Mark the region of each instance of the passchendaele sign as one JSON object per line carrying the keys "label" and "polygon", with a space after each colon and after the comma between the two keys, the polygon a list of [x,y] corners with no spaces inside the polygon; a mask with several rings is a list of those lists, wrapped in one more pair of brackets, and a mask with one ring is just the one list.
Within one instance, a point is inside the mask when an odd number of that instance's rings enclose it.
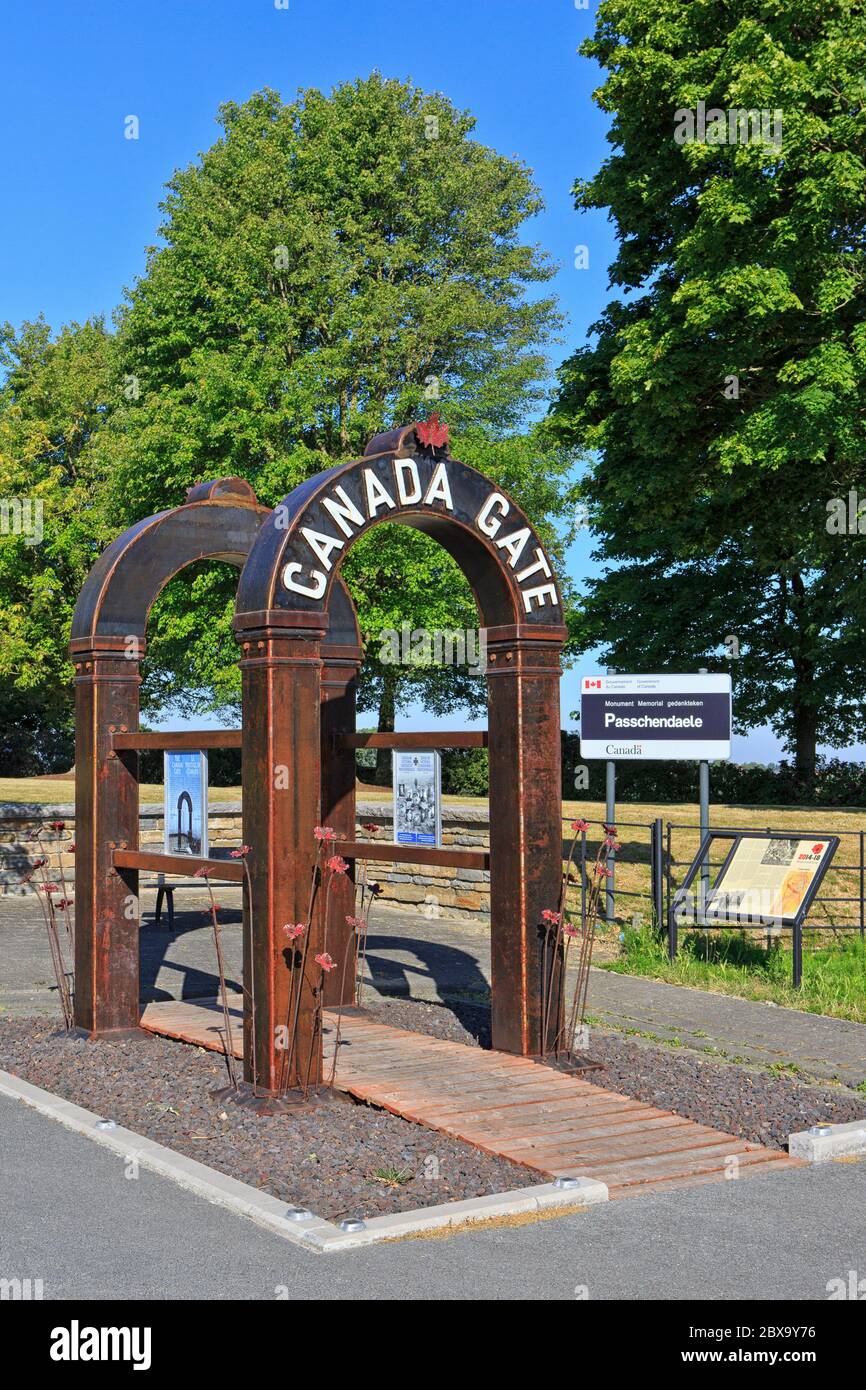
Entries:
{"label": "passchendaele sign", "polygon": [[580,734],[581,757],[621,761],[647,759],[713,760],[730,758],[731,722],[731,678],[724,674],[616,675],[582,676]]}

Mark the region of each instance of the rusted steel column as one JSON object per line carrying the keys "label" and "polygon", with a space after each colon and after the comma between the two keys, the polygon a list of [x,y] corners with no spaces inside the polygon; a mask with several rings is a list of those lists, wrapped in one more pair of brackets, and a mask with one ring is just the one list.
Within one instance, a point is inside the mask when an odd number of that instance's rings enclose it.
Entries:
{"label": "rusted steel column", "polygon": [[319,921],[313,921],[300,995],[298,1043],[290,1070],[285,1073],[285,1028],[292,1029],[288,1010],[292,955],[282,926],[306,921],[316,847],[313,828],[320,823],[320,643],[327,629],[328,615],[271,610],[237,614],[234,623],[241,650],[243,717],[243,840],[252,847],[247,861],[250,880],[244,906],[244,970],[245,992],[244,1043],[245,1078],[263,1095],[277,1094],[282,1086],[315,1085],[321,1080],[321,1037],[313,1037],[316,996],[320,972],[313,957],[323,949]]}
{"label": "rusted steel column", "polygon": [[546,975],[552,964],[554,973],[549,1043],[555,1034],[562,1005],[562,979],[558,960],[551,960],[541,914],[545,908],[556,911],[561,880],[561,821],[560,660],[565,628],[522,625],[487,628],[489,713],[491,888],[492,1043],[495,1049],[532,1056],[542,1052],[542,1021]]}
{"label": "rusted steel column", "polygon": [[92,1038],[140,1031],[138,870],[112,868],[113,848],[138,850],[138,753],[131,751],[116,754],[111,748],[111,733],[139,730],[139,663],[144,644],[120,637],[104,636],[73,640],[69,647],[75,670],[76,717],[75,840],[75,1025]]}
{"label": "rusted steel column", "polygon": [[[354,750],[335,747],[337,735],[355,733],[357,674],[363,658],[363,651],[357,646],[327,646],[322,647],[323,665],[321,718],[322,781],[321,802],[322,824],[332,827],[345,840],[356,840],[356,758]],[[338,966],[325,977],[325,1001],[329,1006],[341,1003],[348,1005],[355,1003],[354,931],[346,922],[346,917],[355,913],[355,863],[351,860],[348,874],[335,876],[331,884],[328,906],[328,921],[323,923],[325,947]]]}

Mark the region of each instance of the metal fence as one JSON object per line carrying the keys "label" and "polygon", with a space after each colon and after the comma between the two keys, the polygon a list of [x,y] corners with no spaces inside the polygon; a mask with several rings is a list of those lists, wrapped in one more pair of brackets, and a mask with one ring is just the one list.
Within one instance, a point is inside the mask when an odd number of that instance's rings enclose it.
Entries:
{"label": "metal fence", "polygon": [[[631,909],[642,902],[651,921],[666,932],[670,909],[678,887],[699,850],[702,838],[701,825],[666,821],[660,817],[648,822],[617,819],[617,835],[623,848],[605,861],[613,876],[606,881],[601,916],[611,925],[635,916]],[[866,830],[809,828],[765,827],[768,834],[794,839],[839,837],[839,850],[803,924],[804,930],[859,930],[861,937],[866,936]],[[582,834],[574,862],[581,864],[582,904],[585,904],[587,867],[604,838],[604,821],[588,821],[590,829]],[[736,832],[754,832],[758,827],[713,820],[712,829]],[[708,875],[721,866],[721,861],[709,860],[706,865]]]}

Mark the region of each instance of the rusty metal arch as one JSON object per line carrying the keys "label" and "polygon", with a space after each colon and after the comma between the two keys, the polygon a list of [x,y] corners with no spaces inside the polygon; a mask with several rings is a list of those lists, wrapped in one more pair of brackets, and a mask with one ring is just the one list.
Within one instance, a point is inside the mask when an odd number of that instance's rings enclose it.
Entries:
{"label": "rusty metal arch", "polygon": [[[96,561],[79,595],[72,621],[70,653],[75,669],[76,717],[76,873],[75,1022],[89,1037],[134,1033],[139,1022],[138,868],[115,866],[115,851],[138,852],[138,755],[133,745],[139,732],[139,690],[148,614],[157,595],[182,569],[199,560],[221,560],[241,569],[263,523],[271,514],[244,480],[232,477],[201,483],[189,489],[186,503],[138,522],[115,540]],[[334,714],[354,719],[354,668],[346,674],[345,652],[360,650],[354,607],[342,582],[333,591],[334,635],[343,645],[323,647],[322,660],[332,671],[324,697],[334,700]],[[334,815],[340,818],[339,785],[334,781]],[[321,723],[327,729],[330,713]]]}
{"label": "rusty metal arch", "polygon": [[96,641],[119,639],[121,645],[134,646],[133,638],[143,642],[149,610],[162,588],[186,566],[202,559],[221,560],[242,569],[259,528],[271,511],[258,503],[251,485],[237,477],[199,484],[188,492],[186,504],[153,515],[133,525],[106,548],[92,568],[79,595],[72,619],[71,646],[73,653]]}
{"label": "rusty metal arch", "polygon": [[[320,703],[323,645],[329,630],[329,606],[344,555],[358,537],[385,520],[410,525],[431,535],[455,558],[472,586],[487,635],[488,665],[491,827],[492,1002],[494,1047],[529,1055],[543,1052],[542,1023],[545,973],[559,966],[548,958],[548,937],[541,929],[541,911],[557,903],[561,873],[560,658],[566,631],[553,568],[533,527],[513,501],[484,475],[454,459],[422,423],[374,437],[362,458],[314,476],[290,493],[260,530],[241,575],[234,621],[243,671],[244,840],[269,850],[248,860],[254,913],[256,1020],[247,1017],[247,1075],[265,1091],[278,1090],[281,1060],[274,1041],[287,1009],[289,976],[285,962],[281,924],[304,919],[313,858],[313,829],[323,811],[332,755],[321,734]],[[312,1059],[311,1079],[317,1079],[314,979],[306,979],[297,1056]],[[332,913],[314,923],[316,949],[338,926]],[[275,782],[275,767],[280,758],[288,759],[287,794]],[[343,822],[350,840],[354,834],[354,816]],[[286,865],[286,873],[274,874],[273,861]],[[361,660],[359,651],[346,653],[349,663]]]}
{"label": "rusty metal arch", "polygon": [[[472,588],[484,627],[520,624],[560,627],[564,620],[552,568],[535,529],[511,497],[477,470],[451,457],[446,448],[426,448],[419,444],[414,425],[373,437],[362,458],[315,475],[288,494],[264,526],[244,568],[239,585],[236,608],[239,624],[250,625],[247,615],[278,610],[315,614],[327,608],[332,585],[347,552],[359,537],[383,521],[410,526],[431,536],[453,556]],[[329,539],[339,550],[326,564],[318,563],[304,531]],[[502,545],[511,535],[524,535],[519,559],[507,564]],[[380,506],[387,509],[365,517],[369,488],[380,488]],[[444,468],[447,483],[429,503],[422,500],[436,485],[435,480]],[[297,587],[291,590],[279,581],[287,566],[296,570]],[[494,503],[483,529],[477,522],[489,498],[504,499]],[[527,600],[527,593],[550,587],[542,602]],[[301,590],[321,587],[313,581],[316,574],[326,577],[325,587],[308,595]],[[405,477],[408,469],[416,500],[401,500],[409,493]],[[351,517],[350,506],[363,521],[360,525]],[[518,576],[529,571],[527,579],[519,583]]]}

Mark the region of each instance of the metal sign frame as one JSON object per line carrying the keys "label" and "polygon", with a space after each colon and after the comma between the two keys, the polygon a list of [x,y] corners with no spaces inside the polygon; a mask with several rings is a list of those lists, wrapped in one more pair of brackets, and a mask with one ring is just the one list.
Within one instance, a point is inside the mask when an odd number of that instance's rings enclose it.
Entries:
{"label": "metal sign frame", "polygon": [[[828,848],[817,865],[796,914],[776,915],[758,913],[721,915],[709,911],[706,905],[700,911],[696,903],[690,919],[694,925],[706,928],[791,927],[804,922],[840,843],[840,837],[816,833],[797,835],[798,841],[818,840]],[[678,914],[677,921],[681,924],[683,920],[680,911],[683,897],[690,889],[703,864],[708,861],[714,840],[731,840],[731,845],[718,871],[706,902],[711,903],[713,894],[723,882],[726,873],[741,843],[746,840],[789,841],[796,838],[789,833],[720,829],[712,829],[704,837],[685,878],[674,894],[671,910]]]}
{"label": "metal sign frame", "polygon": [[688,919],[684,920],[682,914],[683,900],[703,867],[708,861],[714,840],[731,840],[731,846],[718,870],[710,895],[721,882],[741,842],[752,839],[789,841],[794,838],[790,833],[757,830],[713,829],[704,836],[683,882],[675,892],[669,908],[668,923],[669,958],[674,961],[677,951],[679,925],[687,925],[707,929],[780,928],[792,932],[792,974],[794,987],[798,989],[802,981],[802,935],[804,923],[840,843],[840,837],[818,833],[798,835],[801,840],[819,840],[828,846],[794,915],[772,916],[751,913],[748,917],[709,914],[692,900]]}
{"label": "metal sign frame", "polygon": [[[189,854],[207,858],[209,850],[208,819],[208,754],[206,750],[164,750],[163,759],[164,850],[166,854]],[[190,789],[185,787],[174,805],[170,805],[170,798],[174,798],[177,783],[172,782],[170,767],[172,759],[198,759],[198,776],[188,779],[189,783],[198,782],[198,796],[201,832],[198,846],[193,847],[191,834],[195,808]],[[182,849],[179,844],[173,847],[171,843],[172,836],[171,825],[175,811],[178,817],[178,839],[180,834],[180,802],[184,795],[189,802],[189,816],[190,832],[187,850]]]}
{"label": "metal sign frame", "polygon": [[[442,839],[441,806],[441,753],[433,749],[401,750],[394,749],[392,753],[393,827],[394,844],[411,844],[441,847]],[[428,834],[417,834],[407,830],[400,831],[400,810],[401,794],[399,790],[401,773],[411,776],[411,771],[407,772],[399,767],[402,759],[412,759],[416,761],[420,758],[428,758],[432,760],[431,779],[433,794],[432,814],[433,830]]]}

